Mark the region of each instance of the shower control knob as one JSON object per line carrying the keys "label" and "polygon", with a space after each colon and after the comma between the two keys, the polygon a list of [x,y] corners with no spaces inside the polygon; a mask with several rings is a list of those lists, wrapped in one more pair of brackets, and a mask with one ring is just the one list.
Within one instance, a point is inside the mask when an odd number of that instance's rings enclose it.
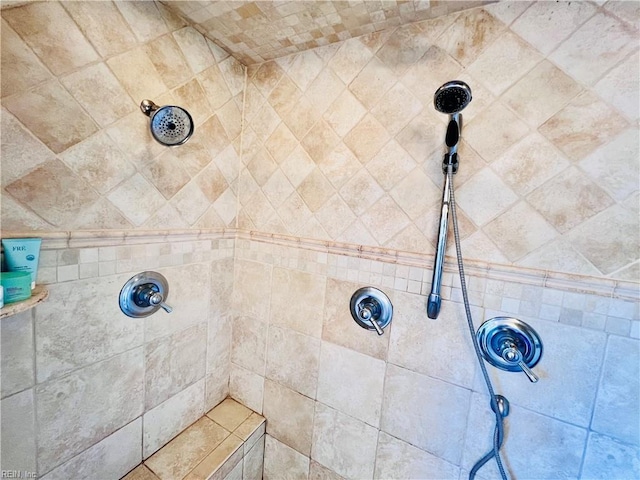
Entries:
{"label": "shower control knob", "polygon": [[476,333],[477,342],[484,359],[492,365],[502,370],[513,372],[524,372],[530,382],[535,383],[540,379],[531,369],[536,366],[542,355],[543,347],[542,342],[537,332],[528,324],[518,319],[511,317],[495,317],[486,321],[481,325]]}
{"label": "shower control knob", "polygon": [[352,296],[350,302],[350,310],[353,318],[359,326],[368,330],[375,330],[378,335],[384,335],[384,330],[391,321],[393,310],[392,304],[384,292],[374,287],[364,287],[357,290]]}
{"label": "shower control knob", "polygon": [[161,308],[170,313],[174,310],[165,301],[169,294],[169,287],[166,278],[158,272],[146,271],[136,275],[128,280],[123,287],[119,296],[119,302],[120,308],[124,314],[130,317],[137,318],[145,317],[153,314]]}
{"label": "shower control knob", "polygon": [[173,311],[172,307],[171,307],[163,301],[164,299],[162,295],[156,292],[154,292],[149,298],[149,304],[154,306],[158,305],[166,311],[164,312],[170,313]]}
{"label": "shower control knob", "polygon": [[[379,306],[373,304],[373,310],[367,305],[363,307],[362,306],[359,312],[359,316],[363,321],[371,323],[378,335],[383,335],[383,330],[378,323],[374,317],[378,315]],[[361,304],[360,303],[359,308]],[[373,314],[376,313],[376,315]]]}
{"label": "shower control knob", "polygon": [[505,361],[509,363],[517,365],[525,374],[532,383],[538,382],[539,378],[526,364],[523,359],[522,354],[514,344],[510,344],[502,350],[502,356]]}

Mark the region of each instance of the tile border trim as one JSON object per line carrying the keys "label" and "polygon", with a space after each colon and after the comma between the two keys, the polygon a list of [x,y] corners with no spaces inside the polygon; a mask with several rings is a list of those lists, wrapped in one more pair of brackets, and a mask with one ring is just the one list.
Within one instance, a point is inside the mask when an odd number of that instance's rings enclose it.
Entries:
{"label": "tile border trim", "polygon": [[[432,270],[435,255],[409,252],[385,248],[291,236],[289,235],[231,228],[227,229],[171,230],[82,231],[40,232],[3,232],[3,238],[20,238],[38,236],[43,239],[42,249],[51,250],[70,248],[87,248],[105,246],[121,246],[160,243],[226,239],[251,241],[330,254],[334,254],[412,267],[418,267]],[[465,260],[465,273],[470,276],[523,284],[636,301],[640,301],[640,283],[613,279],[543,270],[472,260]],[[448,256],[444,268],[445,272],[457,273],[457,266],[454,257]]]}

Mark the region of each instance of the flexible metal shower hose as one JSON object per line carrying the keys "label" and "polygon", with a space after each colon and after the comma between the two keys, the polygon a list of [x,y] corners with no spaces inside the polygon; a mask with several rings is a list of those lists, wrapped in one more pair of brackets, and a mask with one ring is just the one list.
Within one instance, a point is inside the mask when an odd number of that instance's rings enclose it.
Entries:
{"label": "flexible metal shower hose", "polygon": [[467,322],[473,345],[491,400],[491,405],[492,409],[495,413],[496,421],[493,438],[493,449],[475,463],[469,474],[469,480],[473,480],[476,474],[491,458],[495,458],[502,480],[507,480],[507,476],[500,455],[500,448],[503,442],[504,432],[503,418],[497,403],[496,396],[476,339],[475,330],[470,309],[468,295],[465,278],[456,211],[455,198],[454,193],[452,165],[449,163],[447,173],[449,177],[450,189],[450,206],[451,210],[458,267],[463,298]]}

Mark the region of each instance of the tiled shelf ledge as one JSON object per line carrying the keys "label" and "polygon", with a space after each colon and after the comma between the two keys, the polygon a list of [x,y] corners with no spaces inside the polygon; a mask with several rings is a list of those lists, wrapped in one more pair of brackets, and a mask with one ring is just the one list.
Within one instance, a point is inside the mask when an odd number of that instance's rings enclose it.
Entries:
{"label": "tiled shelf ledge", "polygon": [[121,480],[222,480],[229,479],[258,480],[262,478],[264,450],[265,418],[230,398],[227,398],[134,469]]}
{"label": "tiled shelf ledge", "polygon": [[33,291],[31,297],[25,300],[5,305],[0,310],[0,318],[5,318],[30,309],[47,299],[49,294],[48,290],[43,286],[37,285]]}

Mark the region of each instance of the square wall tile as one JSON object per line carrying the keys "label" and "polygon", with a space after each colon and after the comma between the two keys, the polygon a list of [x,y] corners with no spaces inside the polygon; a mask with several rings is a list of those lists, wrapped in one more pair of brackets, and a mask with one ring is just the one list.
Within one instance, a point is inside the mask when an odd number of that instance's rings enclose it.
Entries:
{"label": "square wall tile", "polygon": [[140,438],[142,434],[142,419],[137,419],[120,429],[67,462],[41,477],[45,480],[65,480],[71,478],[120,478],[132,469],[142,461]]}
{"label": "square wall tile", "polygon": [[32,388],[0,400],[1,434],[1,442],[3,446],[2,456],[0,463],[2,469],[8,471],[15,470],[31,472],[35,475],[37,471],[36,460],[36,429],[34,392]]}
{"label": "square wall tile", "polygon": [[519,37],[507,30],[499,39],[488,47],[468,68],[468,73],[479,80],[492,94],[498,96],[502,93],[521,77],[542,60],[542,56]]}
{"label": "square wall tile", "polygon": [[539,127],[539,132],[544,136],[573,161],[579,161],[609,140],[627,126],[627,121],[590,91],[585,91],[576,97],[565,107]]}
{"label": "square wall tile", "polygon": [[637,446],[626,444],[609,437],[591,431],[587,444],[582,472],[582,478],[632,478],[637,475],[640,468],[640,460]]}
{"label": "square wall tile", "polygon": [[527,203],[522,201],[511,208],[487,225],[483,230],[512,263],[557,237],[558,233],[548,222]]}
{"label": "square wall tile", "polygon": [[[52,80],[29,91],[21,93],[4,100],[3,105],[10,111],[38,138],[50,149],[55,153],[59,153],[78,143],[97,131],[97,127],[94,121],[89,117],[78,103],[62,86],[57,80]],[[66,128],[60,128],[62,124]]]}
{"label": "square wall tile", "polygon": [[4,65],[11,65],[11,68],[5,68],[1,78],[1,88],[3,97],[27,90],[32,87],[42,82],[49,80],[52,76],[48,69],[42,65],[35,54],[3,19],[1,31],[2,48],[1,53],[1,63]]}
{"label": "square wall tile", "polygon": [[[512,405],[507,422],[509,426],[508,439],[501,450],[502,459],[510,477],[524,475],[528,478],[578,478],[588,431],[517,406]],[[488,397],[484,395],[474,394],[471,400],[462,465],[462,468],[468,469],[491,448],[493,434],[495,423],[495,414],[491,411]],[[500,478],[496,461],[490,461],[480,473],[485,478]],[[535,450],[530,447],[536,445]]]}
{"label": "square wall tile", "polygon": [[486,162],[491,163],[501,156],[506,150],[529,133],[529,127],[513,113],[499,101],[495,101],[473,118],[466,127],[464,136],[469,144]]}
{"label": "square wall tile", "polygon": [[237,317],[232,320],[231,324],[232,332],[231,361],[260,375],[264,375],[265,369],[268,324],[261,321],[247,317]]}
{"label": "square wall tile", "polygon": [[74,70],[99,59],[98,55],[60,3],[56,2],[47,2],[45,3],[33,3],[25,5],[20,8],[8,9],[2,13],[2,17],[8,22],[33,50],[48,68],[57,76]]}
{"label": "square wall tile", "polygon": [[[386,373],[381,422],[381,428],[384,432],[434,454],[453,464],[459,464],[462,455],[467,414],[472,391],[388,364]],[[406,412],[413,412],[409,416]]]}
{"label": "square wall tile", "polygon": [[35,391],[37,409],[38,435],[38,467],[40,472],[46,472],[68,460],[142,414],[144,406],[144,357],[142,348],[137,348],[84,368],[77,370],[63,378],[38,385]]}
{"label": "square wall tile", "polygon": [[282,328],[272,325],[269,329],[266,374],[267,378],[274,380],[291,389],[311,398],[316,397],[320,351],[320,340],[297,332],[287,328]]}
{"label": "square wall tile", "polygon": [[105,58],[135,47],[136,40],[131,29],[113,2],[95,2],[91,3],[79,2],[65,2],[61,4],[75,21],[80,29],[102,57]]}
{"label": "square wall tile", "polygon": [[166,92],[167,88],[147,53],[141,46],[113,57],[107,60],[107,64],[130,96],[137,105],[143,100],[156,98]]}
{"label": "square wall tile", "polygon": [[419,449],[410,444],[397,439],[381,431],[379,435],[376,457],[376,467],[374,475],[376,479],[411,478],[456,479],[459,473],[459,467],[445,461],[429,453]]}
{"label": "square wall tile", "polygon": [[35,318],[36,332],[35,345],[36,351],[37,379],[41,382],[58,377],[78,368],[84,367],[139,346],[143,345],[144,320],[131,318],[123,315],[119,308],[118,302],[100,302],[97,306],[93,301],[96,291],[100,291],[109,298],[117,298],[126,278],[111,276],[95,279],[87,279],[80,282],[66,282],[48,286],[50,295],[48,300],[37,307]]}
{"label": "square wall tile", "polygon": [[322,322],[308,316],[309,298],[313,300],[318,305],[324,305],[326,277],[319,275],[315,275],[303,272],[275,267],[273,271],[273,277],[271,295],[271,311],[270,324],[289,328],[316,338],[321,338]]}
{"label": "square wall tile", "polygon": [[315,411],[313,441],[311,458],[346,478],[372,478],[374,467],[378,430],[364,423],[317,402]]}
{"label": "square wall tile", "polygon": [[267,379],[265,385],[263,414],[267,420],[267,433],[276,439],[306,456],[310,455],[312,442],[314,410],[315,402],[311,399]]}
{"label": "square wall tile", "polygon": [[143,416],[143,446],[142,454],[143,458],[147,458],[202,416],[204,412],[205,380],[203,379],[188,387],[151,410],[147,411]]}
{"label": "square wall tile", "polygon": [[35,385],[35,356],[33,335],[33,311],[26,311],[3,319],[0,325],[0,336],[2,343],[0,351],[2,376],[0,380],[2,398],[3,398]]}
{"label": "square wall tile", "polygon": [[601,382],[598,390],[591,428],[597,432],[605,434],[619,440],[637,445],[640,444],[640,413],[638,407],[640,399],[640,388],[638,384],[638,379],[640,375],[640,341],[611,335],[609,339],[603,369]]}
{"label": "square wall tile", "polygon": [[203,378],[205,374],[206,352],[206,324],[199,324],[168,336],[154,340],[145,345],[145,409],[150,409],[158,405],[197,381]]}
{"label": "square wall tile", "polygon": [[[516,202],[518,198],[516,194],[504,183],[502,179],[489,168],[485,168],[476,174],[463,185],[460,188],[456,194],[456,203],[475,224],[479,226],[484,225],[499,215]],[[484,201],[478,202],[480,198]]]}
{"label": "square wall tile", "polygon": [[510,28],[544,54],[548,54],[597,11],[593,4],[582,2],[558,2],[554,3],[538,2],[532,2],[530,7],[512,24]]}
{"label": "square wall tile", "polygon": [[243,405],[258,413],[262,413],[263,407],[264,382],[265,378],[250,371],[236,365],[232,363],[231,367],[229,383],[229,395]]}
{"label": "square wall tile", "polygon": [[596,183],[592,181],[577,168],[570,167],[553,178],[527,196],[527,201],[552,225],[561,233],[565,233],[601,211],[614,204],[614,200]]}
{"label": "square wall tile", "polygon": [[133,101],[116,78],[111,72],[105,63],[99,63],[84,68],[61,78],[63,84],[78,102],[101,127],[108,125],[136,110],[137,103]]}
{"label": "square wall tile", "polygon": [[554,146],[538,133],[534,132],[515,144],[495,161],[491,164],[494,171],[500,172],[500,176],[515,193],[522,196],[527,194],[547,181],[553,178],[569,166],[569,161]]}
{"label": "square wall tile", "polygon": [[234,265],[234,289],[233,287],[234,308],[237,315],[245,315],[265,322],[269,322],[269,302],[264,302],[264,292],[268,292],[271,287],[272,266],[268,265],[244,260],[237,260]]}
{"label": "square wall tile", "polygon": [[155,2],[140,3],[132,2],[125,2],[123,3],[116,3],[116,5],[127,22],[140,43],[146,42],[155,38],[167,32],[167,27],[157,7]]}
{"label": "square wall tile", "polygon": [[284,444],[269,435],[265,435],[263,480],[277,480],[285,478],[307,479],[309,470],[309,458]]}
{"label": "square wall tile", "polygon": [[[388,359],[390,363],[423,374],[469,388],[473,383],[476,361],[469,337],[464,310],[460,304],[445,301],[438,322],[426,318],[427,296],[395,292],[394,301],[395,310],[392,325]],[[478,308],[473,309],[476,318],[482,318],[484,312]],[[443,330],[441,321],[448,327]],[[453,350],[452,345],[459,345]]]}
{"label": "square wall tile", "polygon": [[549,58],[564,70],[583,83],[592,85],[602,77],[604,73],[625,58],[627,54],[634,50],[637,43],[637,33],[615,17],[598,12],[585,23],[551,54]]}
{"label": "square wall tile", "polygon": [[516,112],[532,127],[538,127],[556,113],[581,92],[580,84],[567,75],[560,69],[547,60],[543,60],[505,92],[502,98],[504,102]]}
{"label": "square wall tile", "polygon": [[445,50],[463,66],[467,66],[475,60],[483,50],[493,43],[499,36],[505,28],[505,25],[495,17],[483,9],[474,9],[460,14],[444,33],[437,38],[436,44]]}
{"label": "square wall tile", "polygon": [[320,354],[317,397],[318,401],[360,420],[375,427],[379,427],[385,369],[385,362],[327,342],[323,342]]}

